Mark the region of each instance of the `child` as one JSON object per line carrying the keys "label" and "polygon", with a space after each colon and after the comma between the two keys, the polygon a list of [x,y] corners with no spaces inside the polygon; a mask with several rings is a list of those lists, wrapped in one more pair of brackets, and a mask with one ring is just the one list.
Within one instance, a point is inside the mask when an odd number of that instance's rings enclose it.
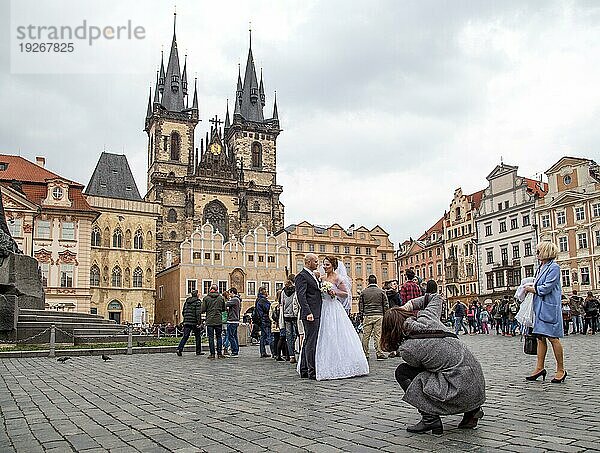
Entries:
{"label": "child", "polygon": [[488,324],[489,322],[489,314],[487,310],[486,309],[482,309],[480,315],[480,319],[482,327],[482,333],[484,334],[488,334],[490,333]]}

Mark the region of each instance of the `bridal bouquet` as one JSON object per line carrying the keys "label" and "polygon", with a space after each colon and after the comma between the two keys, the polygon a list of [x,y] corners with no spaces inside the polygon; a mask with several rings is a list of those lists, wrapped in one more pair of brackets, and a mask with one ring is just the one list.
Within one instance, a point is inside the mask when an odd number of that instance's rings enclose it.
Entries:
{"label": "bridal bouquet", "polygon": [[322,293],[327,294],[329,293],[329,291],[333,290],[334,286],[331,282],[327,281],[323,281],[321,284],[321,289]]}

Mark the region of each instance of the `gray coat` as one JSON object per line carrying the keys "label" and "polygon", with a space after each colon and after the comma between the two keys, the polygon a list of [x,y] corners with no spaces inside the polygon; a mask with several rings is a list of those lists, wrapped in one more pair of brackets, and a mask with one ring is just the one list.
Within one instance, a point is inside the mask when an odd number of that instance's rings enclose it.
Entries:
{"label": "gray coat", "polygon": [[[468,348],[457,338],[448,337],[444,338],[408,339],[402,343],[399,349],[402,358],[408,365],[426,370],[416,376],[406,391],[403,400],[425,413],[440,415],[448,415],[462,413],[479,408],[485,401],[485,381],[481,366]],[[417,318],[408,318],[403,326],[407,334],[435,330],[447,330],[440,320],[443,300],[438,294],[431,297],[426,308],[419,311]],[[419,310],[425,305],[424,296],[411,300],[414,309]]]}

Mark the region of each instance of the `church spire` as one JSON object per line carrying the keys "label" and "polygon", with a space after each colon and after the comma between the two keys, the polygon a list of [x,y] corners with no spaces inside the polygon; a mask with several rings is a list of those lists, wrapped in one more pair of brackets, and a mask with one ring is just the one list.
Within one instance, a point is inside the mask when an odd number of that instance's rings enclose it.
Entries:
{"label": "church spire", "polygon": [[275,90],[274,95],[274,101],[273,114],[272,119],[277,120],[278,120],[278,116],[277,99],[277,95]]}
{"label": "church spire", "polygon": [[187,53],[184,57],[184,67],[182,75],[182,85],[183,95],[187,97],[188,92],[187,87],[188,89],[187,74]]}
{"label": "church spire", "polygon": [[160,74],[158,78],[158,88],[161,94],[163,93],[164,89],[165,78],[164,59],[163,51],[161,49],[161,57]]}
{"label": "church spire", "polygon": [[160,103],[160,99],[159,94],[160,89],[159,80],[160,82],[159,75],[159,71],[157,71],[156,80],[156,85],[155,90],[153,103]]}
{"label": "church spire", "polygon": [[227,129],[229,129],[231,124],[230,123],[230,118],[228,104],[228,98],[227,100],[226,109],[226,113],[224,126],[224,130],[227,131]]}
{"label": "church spire", "polygon": [[235,102],[234,111],[234,115],[239,114],[241,114],[241,108],[243,92],[241,77],[241,68],[239,62],[238,65],[238,78],[236,91]]}
{"label": "church spire", "polygon": [[197,78],[195,78],[194,81],[194,92],[193,97],[192,110],[198,111],[198,107],[197,88]]}
{"label": "church spire", "polygon": [[242,85],[240,75],[238,78],[238,94],[240,85],[241,85],[241,98],[239,112],[237,110],[237,104],[235,113],[239,113],[243,118],[247,120],[258,122],[264,122],[262,101],[260,97],[260,89],[255,67],[252,50],[251,41],[251,30],[250,32],[250,43],[244,79]]}
{"label": "church spire", "polygon": [[152,115],[153,110],[152,107],[152,90],[150,86],[149,91],[149,95],[148,102],[146,119],[149,119]]}
{"label": "church spire", "polygon": [[161,104],[169,111],[178,112],[184,110],[184,91],[182,85],[181,74],[178,53],[175,29],[176,23],[176,13],[174,13],[174,26],[172,43],[164,81],[164,91]]}
{"label": "church spire", "polygon": [[261,74],[260,79],[259,93],[261,105],[264,107],[265,105],[265,97],[263,81],[262,67],[260,73]]}

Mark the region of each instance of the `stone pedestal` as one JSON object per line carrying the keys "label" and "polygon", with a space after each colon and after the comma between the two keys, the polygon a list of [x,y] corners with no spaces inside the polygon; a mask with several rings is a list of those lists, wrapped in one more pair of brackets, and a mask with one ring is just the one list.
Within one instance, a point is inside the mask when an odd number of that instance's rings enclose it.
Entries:
{"label": "stone pedestal", "polygon": [[38,309],[43,310],[45,307],[45,296],[40,276],[38,270],[38,261],[34,258],[29,256],[10,254],[4,261],[0,267],[0,295],[13,295],[17,297],[18,308]]}
{"label": "stone pedestal", "polygon": [[18,313],[18,306],[17,297],[13,295],[0,295],[0,332],[3,332],[5,334],[9,332],[15,331],[17,327]]}

